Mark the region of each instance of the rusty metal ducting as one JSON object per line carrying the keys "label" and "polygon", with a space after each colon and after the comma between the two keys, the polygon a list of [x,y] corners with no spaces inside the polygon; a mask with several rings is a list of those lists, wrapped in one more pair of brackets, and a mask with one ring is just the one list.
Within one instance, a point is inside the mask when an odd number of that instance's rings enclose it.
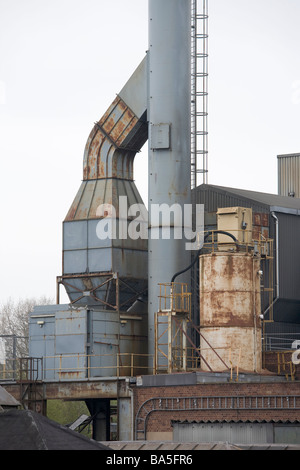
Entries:
{"label": "rusty metal ducting", "polygon": [[[126,197],[127,207],[137,204],[144,205],[133,179],[133,163],[135,156],[141,149],[148,138],[147,107],[147,56],[144,59],[100,120],[95,123],[85,145],[83,168],[83,181],[63,223],[63,274],[58,281],[64,285],[72,303],[97,304],[105,308],[117,308],[117,303],[127,310],[140,293],[144,293],[147,288],[147,239],[132,240],[128,237],[118,237],[120,220],[125,215],[120,213],[119,201],[120,196]],[[98,208],[111,206],[115,209],[117,233],[115,237],[102,240],[97,235],[97,225],[100,219],[113,215]],[[126,222],[126,227],[133,219],[129,217]],[[120,297],[115,293],[120,289]],[[116,279],[121,282],[116,286]]]}

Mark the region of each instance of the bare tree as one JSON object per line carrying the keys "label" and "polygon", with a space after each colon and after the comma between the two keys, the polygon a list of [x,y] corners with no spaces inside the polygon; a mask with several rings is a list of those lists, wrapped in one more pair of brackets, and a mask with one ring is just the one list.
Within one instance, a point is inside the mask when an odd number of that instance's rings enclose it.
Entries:
{"label": "bare tree", "polygon": [[4,303],[0,304],[0,337],[5,338],[6,350],[6,354],[12,357],[13,347],[15,350],[14,352],[17,357],[28,356],[29,318],[30,314],[36,305],[48,305],[54,303],[52,299],[45,297],[39,298],[29,298],[16,301],[10,298]]}

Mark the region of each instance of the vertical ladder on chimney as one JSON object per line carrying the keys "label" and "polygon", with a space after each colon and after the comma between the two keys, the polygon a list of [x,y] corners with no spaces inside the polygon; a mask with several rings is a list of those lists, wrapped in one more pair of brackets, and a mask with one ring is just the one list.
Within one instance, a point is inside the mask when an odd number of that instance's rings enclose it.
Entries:
{"label": "vertical ladder on chimney", "polygon": [[208,0],[192,0],[192,22],[191,26],[192,30],[191,63],[191,95],[192,99],[191,114],[191,189],[196,188],[199,183],[198,179],[198,175],[202,174],[203,178],[203,184],[208,184]]}
{"label": "vertical ladder on chimney", "polygon": [[[194,215],[197,201],[196,192],[196,188],[200,183],[208,184],[208,0],[191,0],[191,108],[191,182],[193,211]],[[191,278],[192,308],[191,314],[192,322],[198,327],[200,322],[199,301],[199,271],[197,263],[192,267]],[[198,348],[199,345],[199,336],[193,328],[191,333],[191,339]],[[195,215],[193,221],[193,230],[196,230]]]}

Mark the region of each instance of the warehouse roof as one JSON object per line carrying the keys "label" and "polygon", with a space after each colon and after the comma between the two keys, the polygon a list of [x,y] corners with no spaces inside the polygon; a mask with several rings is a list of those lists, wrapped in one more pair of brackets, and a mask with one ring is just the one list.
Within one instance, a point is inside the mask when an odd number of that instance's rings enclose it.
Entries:
{"label": "warehouse roof", "polygon": [[296,215],[300,215],[300,198],[289,197],[287,196],[282,196],[275,194],[266,193],[242,189],[226,187],[221,186],[213,185],[202,184],[197,187],[197,191],[208,191],[215,192],[223,194],[225,196],[237,196],[235,197],[246,199],[254,203],[262,205],[269,209],[270,211],[279,212],[284,212]]}
{"label": "warehouse roof", "polygon": [[11,410],[0,413],[0,450],[107,450],[106,446],[79,434],[39,414],[29,410]]}
{"label": "warehouse roof", "polygon": [[112,450],[117,451],[150,451],[154,452],[169,451],[176,451],[176,453],[191,451],[203,451],[207,450],[210,451],[214,450],[218,451],[247,450],[300,450],[300,444],[269,444],[265,443],[263,444],[259,443],[247,444],[236,444],[225,442],[211,442],[207,443],[191,442],[179,443],[181,442],[155,441],[112,441],[110,442],[102,442]]}
{"label": "warehouse roof", "polygon": [[218,442],[206,443],[190,442],[182,443],[178,442],[158,441],[111,441],[109,442],[104,442],[111,450],[118,451],[130,450],[133,451],[176,451],[176,453],[181,451],[212,450],[241,450],[236,446],[227,442]]}

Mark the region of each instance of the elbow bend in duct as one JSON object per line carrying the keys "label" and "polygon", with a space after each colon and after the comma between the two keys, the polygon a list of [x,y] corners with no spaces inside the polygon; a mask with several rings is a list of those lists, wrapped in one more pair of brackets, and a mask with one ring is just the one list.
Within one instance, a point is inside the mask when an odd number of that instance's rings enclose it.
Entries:
{"label": "elbow bend in duct", "polygon": [[148,138],[147,107],[147,56],[146,56],[100,120],[96,122],[88,138],[84,152],[83,179],[88,180],[112,178],[117,178],[131,180],[133,179],[133,161],[136,153],[140,151]]}
{"label": "elbow bend in duct", "polygon": [[118,209],[118,203],[115,199],[117,194],[130,194],[132,203],[143,203],[133,182],[133,164],[136,153],[140,151],[148,138],[147,105],[147,55],[122,89],[100,120],[94,124],[86,143],[83,161],[83,181],[64,221],[84,220],[98,218],[97,211],[98,206],[105,203],[113,204]]}
{"label": "elbow bend in duct", "polygon": [[[84,154],[83,175],[83,180],[90,180],[112,178],[116,178],[133,180],[133,163],[136,153],[140,151],[142,147],[148,138],[148,126],[146,118],[146,111],[140,120],[133,112],[131,112],[121,98],[117,97],[110,108],[99,122],[95,123],[87,141]],[[115,116],[122,113],[118,120]]]}

